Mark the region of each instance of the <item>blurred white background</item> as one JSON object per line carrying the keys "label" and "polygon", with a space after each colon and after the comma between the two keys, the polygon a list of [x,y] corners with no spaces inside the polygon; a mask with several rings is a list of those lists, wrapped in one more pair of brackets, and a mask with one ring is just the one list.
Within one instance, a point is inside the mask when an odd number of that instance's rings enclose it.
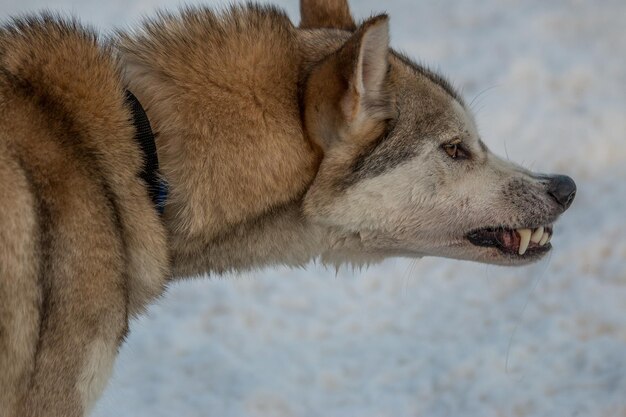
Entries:
{"label": "blurred white background", "polygon": [[[109,387],[94,413],[96,417],[235,416],[299,417],[510,416],[626,416],[626,37],[626,3],[622,0],[448,0],[436,1],[394,0],[386,2],[360,0],[351,6],[356,17],[365,18],[373,12],[387,11],[391,17],[393,46],[448,75],[473,104],[484,141],[497,152],[538,171],[568,173],[579,183],[576,201],[555,228],[554,251],[549,258],[529,268],[509,269],[441,259],[393,260],[365,271],[333,271],[312,265],[306,270],[274,270],[176,284],[144,317],[132,323],[131,334],[120,355]],[[151,16],[158,7],[175,8],[178,2],[138,0],[81,1],[61,0],[0,0],[1,17],[47,9],[73,14],[103,30],[136,24],[142,15]],[[275,2],[287,9],[295,22],[299,21],[297,0]]]}

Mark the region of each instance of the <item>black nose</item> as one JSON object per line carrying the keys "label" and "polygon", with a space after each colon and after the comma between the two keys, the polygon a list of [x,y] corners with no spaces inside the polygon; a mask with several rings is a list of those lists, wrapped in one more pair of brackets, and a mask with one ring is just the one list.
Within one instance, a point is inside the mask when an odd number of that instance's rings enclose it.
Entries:
{"label": "black nose", "polygon": [[571,177],[563,175],[555,175],[550,177],[547,189],[548,194],[551,195],[565,210],[569,207],[574,199],[576,192],[576,184]]}

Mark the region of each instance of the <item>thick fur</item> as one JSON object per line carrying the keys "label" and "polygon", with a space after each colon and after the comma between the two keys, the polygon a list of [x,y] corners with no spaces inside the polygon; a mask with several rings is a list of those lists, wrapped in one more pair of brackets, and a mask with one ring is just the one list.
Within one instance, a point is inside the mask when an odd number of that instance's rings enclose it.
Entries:
{"label": "thick fur", "polygon": [[[302,27],[295,27],[281,10],[254,5],[234,6],[220,13],[203,8],[189,8],[178,14],[160,14],[137,30],[121,32],[106,42],[79,24],[50,16],[14,21],[0,31],[0,230],[0,416],[84,416],[102,391],[130,318],[162,292],[167,279],[282,264],[299,266],[320,257],[324,262],[366,264],[391,256],[442,256],[501,264],[525,264],[540,256],[517,257],[467,242],[466,233],[485,226],[532,227],[553,222],[567,208],[550,196],[546,179],[492,155],[480,140],[473,120],[458,94],[443,78],[389,49],[389,18],[383,14],[356,25],[344,0],[302,0]],[[164,215],[159,217],[139,176],[143,159],[123,96],[127,87],[142,101],[155,131],[161,171],[170,188]],[[450,142],[461,143],[469,158],[452,160],[444,151]]]}
{"label": "thick fur", "polygon": [[0,416],[81,416],[102,391],[118,347],[126,333],[129,316],[137,313],[164,289],[168,260],[165,231],[138,175],[141,168],[142,154],[136,143],[129,110],[125,106],[121,70],[109,47],[99,45],[95,35],[74,23],[46,17],[15,22],[0,31],[0,197],[3,212],[0,221]]}
{"label": "thick fur", "polygon": [[348,3],[344,1],[330,0],[301,0],[300,5],[301,18],[300,27],[305,29],[332,28],[353,31],[356,29],[356,25],[351,15]]}

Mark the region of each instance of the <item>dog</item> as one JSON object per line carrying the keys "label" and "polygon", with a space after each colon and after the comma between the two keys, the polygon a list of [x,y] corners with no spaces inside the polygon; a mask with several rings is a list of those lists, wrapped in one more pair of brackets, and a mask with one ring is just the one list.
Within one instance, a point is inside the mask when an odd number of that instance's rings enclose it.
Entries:
{"label": "dog", "polygon": [[181,277],[221,273],[279,264],[301,266],[316,258],[330,264],[372,264],[388,257],[438,256],[504,265],[525,265],[549,253],[554,221],[571,205],[577,187],[569,176],[536,174],[492,154],[481,140],[470,112],[459,93],[443,77],[389,48],[389,17],[383,13],[356,24],[345,0],[302,0],[299,28],[278,8],[252,4],[233,6],[219,13],[202,7],[161,14],[138,27],[104,39],[75,21],[48,14],[12,20],[0,29],[0,333],[0,415],[4,417],[86,416],[106,385],[117,352],[128,331],[128,322],[164,291],[168,281]]}

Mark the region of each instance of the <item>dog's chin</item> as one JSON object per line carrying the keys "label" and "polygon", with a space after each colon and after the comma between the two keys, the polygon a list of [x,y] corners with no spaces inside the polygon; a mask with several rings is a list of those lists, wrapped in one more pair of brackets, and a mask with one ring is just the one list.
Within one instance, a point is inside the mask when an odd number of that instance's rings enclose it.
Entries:
{"label": "dog's chin", "polygon": [[457,257],[460,259],[495,265],[506,266],[522,266],[531,264],[540,260],[552,249],[552,245],[549,243],[543,248],[539,250],[534,249],[527,251],[523,256],[515,253],[505,252],[498,248],[494,247],[480,247],[467,243],[468,248],[465,256]]}
{"label": "dog's chin", "polygon": [[550,241],[553,231],[553,226],[511,228],[507,227],[487,227],[474,230],[465,235],[464,240],[470,252],[477,255],[474,260],[493,264],[513,266],[519,266],[529,264],[537,261],[544,257],[552,248]]}

